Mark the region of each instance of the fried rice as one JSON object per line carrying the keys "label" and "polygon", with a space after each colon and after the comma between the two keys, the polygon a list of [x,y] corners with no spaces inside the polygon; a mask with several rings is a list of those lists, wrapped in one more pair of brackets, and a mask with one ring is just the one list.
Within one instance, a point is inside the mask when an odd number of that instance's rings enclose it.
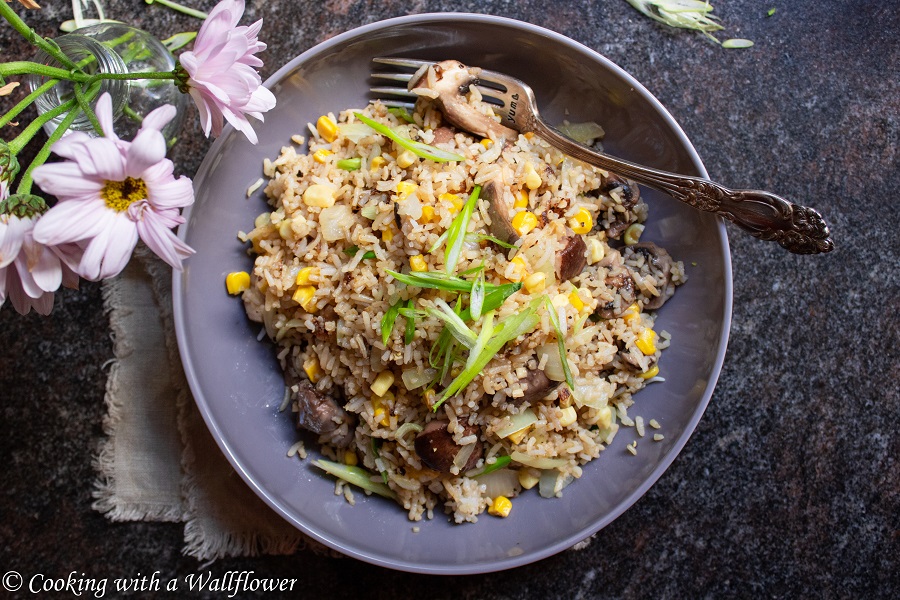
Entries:
{"label": "fried rice", "polygon": [[[524,134],[505,141],[481,139],[449,126],[436,106],[421,100],[412,115],[378,104],[325,116],[264,165],[269,209],[259,215],[252,230],[242,235],[255,258],[250,287],[242,295],[249,317],[262,323],[284,370],[292,418],[317,440],[325,460],[316,462],[338,476],[336,491],[352,498],[347,481],[397,500],[412,521],[433,517],[436,507],[458,522],[473,521],[488,509],[497,514],[496,498],[512,498],[536,486],[543,497],[559,495],[612,440],[621,424],[634,424],[628,414],[636,392],[659,378],[660,353],[669,343],[668,334],[654,329],[655,311],[685,279],[683,266],[653,244],[634,242],[648,213],[635,184],[563,155],[536,136]],[[359,114],[387,127],[400,136],[458,156],[459,160],[435,161],[412,154],[389,137],[362,123]],[[475,358],[509,323],[521,325],[521,332],[476,364]],[[398,279],[425,275],[443,283],[445,289],[418,286]],[[508,217],[514,233],[504,241],[498,218]],[[448,264],[447,246],[463,241],[454,264]],[[486,299],[493,289],[507,295],[497,307]],[[468,102],[488,115],[474,89]],[[458,230],[467,205],[472,209],[464,232]],[[499,217],[492,201],[511,210]],[[457,393],[445,393],[455,383],[463,384]]]}

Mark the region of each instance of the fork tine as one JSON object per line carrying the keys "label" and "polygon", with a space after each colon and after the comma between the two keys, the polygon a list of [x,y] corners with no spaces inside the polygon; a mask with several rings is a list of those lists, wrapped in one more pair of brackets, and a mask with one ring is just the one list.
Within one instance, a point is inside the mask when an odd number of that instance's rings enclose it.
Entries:
{"label": "fork tine", "polygon": [[396,96],[400,96],[410,98],[417,98],[418,96],[405,88],[393,87],[371,87],[370,92],[377,94],[384,94]]}
{"label": "fork tine", "polygon": [[417,69],[424,65],[436,64],[435,62],[416,59],[387,57],[374,57],[372,62],[383,64]]}
{"label": "fork tine", "polygon": [[402,82],[406,83],[412,79],[413,73],[390,73],[374,72],[370,74],[372,78],[386,80]]}

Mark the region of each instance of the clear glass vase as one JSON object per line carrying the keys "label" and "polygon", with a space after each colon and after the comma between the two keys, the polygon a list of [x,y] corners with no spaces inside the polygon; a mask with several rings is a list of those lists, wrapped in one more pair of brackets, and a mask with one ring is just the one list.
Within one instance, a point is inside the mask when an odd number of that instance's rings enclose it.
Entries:
{"label": "clear glass vase", "polygon": [[[89,74],[101,72],[122,74],[128,73],[173,71],[176,60],[160,41],[145,31],[119,23],[102,23],[77,30],[55,39],[62,52]],[[160,106],[171,103],[176,109],[178,114],[162,131],[168,143],[174,143],[180,130],[187,101],[186,95],[180,92],[172,80],[103,80],[100,93],[109,92],[112,99],[115,132],[120,138],[131,139],[140,127],[143,117]],[[74,97],[73,87],[70,82],[62,81],[34,101],[39,113],[47,112]],[[94,134],[91,122],[81,113],[69,129]],[[48,66],[61,67],[57,60],[40,51],[34,60]],[[50,78],[32,75],[28,81],[33,92]],[[61,116],[45,124],[45,130],[49,136],[62,120]]]}

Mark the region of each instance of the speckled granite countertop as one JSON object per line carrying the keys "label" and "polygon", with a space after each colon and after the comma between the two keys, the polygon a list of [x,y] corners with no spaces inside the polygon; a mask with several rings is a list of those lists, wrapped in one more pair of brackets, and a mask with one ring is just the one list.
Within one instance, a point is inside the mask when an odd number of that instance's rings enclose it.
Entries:
{"label": "speckled granite countertop", "polygon": [[[734,313],[727,359],[715,394],[697,431],[671,468],[639,502],[599,534],[593,545],[505,573],[440,580],[388,571],[356,561],[303,554],[289,557],[222,560],[211,566],[212,571],[253,570],[261,577],[299,577],[305,597],[555,598],[720,597],[899,597],[900,585],[900,440],[896,425],[900,410],[900,292],[896,224],[900,220],[898,146],[900,103],[900,20],[889,2],[734,0],[716,6],[730,36],[754,39],[753,49],[725,51],[694,34],[667,30],[636,13],[624,0],[551,2],[428,1],[402,2],[251,0],[246,21],[264,16],[265,76],[313,44],[360,24],[413,12],[463,11],[499,14],[548,27],[598,50],[642,81],[674,115],[696,147],[713,178],[734,186],[770,189],[819,208],[830,221],[838,249],[824,257],[798,257],[729,229],[734,271]],[[0,571],[64,575],[77,570],[120,576],[159,571],[168,578],[197,571],[201,565],[182,554],[181,524],[113,524],[90,508],[94,473],[91,463],[100,436],[107,362],[113,353],[99,285],[85,283],[79,291],[60,292],[51,317],[20,317],[7,305],[0,312],[0,395],[3,414],[0,437]],[[110,13],[161,36],[197,27],[197,22],[139,0],[107,2]],[[193,120],[173,156],[182,171],[193,175],[208,145]],[[69,16],[69,2],[44,0],[45,9],[29,17],[44,35]],[[0,27],[0,51],[6,60],[31,54],[9,29]],[[213,0],[189,2],[208,9]]]}

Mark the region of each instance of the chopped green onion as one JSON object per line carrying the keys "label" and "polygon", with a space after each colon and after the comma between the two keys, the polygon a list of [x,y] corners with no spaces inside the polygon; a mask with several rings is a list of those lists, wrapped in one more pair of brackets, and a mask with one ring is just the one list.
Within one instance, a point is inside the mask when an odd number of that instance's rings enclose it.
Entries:
{"label": "chopped green onion", "polygon": [[708,1],[690,0],[627,0],[629,4],[646,16],[671,27],[697,30],[713,40],[719,42],[709,32],[721,30],[724,28],[717,22],[718,17],[711,14],[713,8]]}
{"label": "chopped green onion", "polygon": [[490,235],[477,233],[473,232],[466,235],[466,240],[475,242],[486,241],[492,242],[502,247],[510,249],[516,249],[516,246]]}
{"label": "chopped green onion", "polygon": [[[482,313],[493,310],[500,307],[505,301],[505,300],[522,287],[521,281],[516,283],[502,284],[493,289],[490,289],[491,285],[486,283],[486,290],[482,306]],[[474,320],[471,311],[471,306],[463,311],[460,316],[465,321]]]}
{"label": "chopped green onion", "polygon": [[445,250],[445,262],[444,271],[451,274],[455,269],[459,259],[470,219],[481,191],[481,185],[476,185],[462,209],[453,221],[448,229],[447,246]]}
{"label": "chopped green onion", "polygon": [[[373,456],[376,460],[380,458],[380,449],[381,441],[377,438],[373,437],[371,440],[371,448]],[[387,471],[382,469],[380,472],[384,484],[387,484],[389,479]]]}
{"label": "chopped green onion", "polygon": [[421,158],[425,158],[437,162],[460,161],[464,161],[466,158],[460,155],[442,150],[433,146],[402,137],[390,128],[359,113],[353,113],[359,120],[374,130],[378,133],[387,137],[402,147],[412,152]]}
{"label": "chopped green onion", "polygon": [[359,467],[347,465],[321,459],[312,462],[314,464],[328,473],[356,486],[384,497],[392,499],[396,499],[396,494],[384,483],[377,482],[372,480],[369,472]]}
{"label": "chopped green onion", "polygon": [[[414,338],[415,332],[415,314],[409,316],[405,316],[406,322],[404,337],[404,343],[407,345],[411,344]],[[414,299],[410,298],[407,302],[406,308],[412,310],[414,306]]]}
{"label": "chopped green onion", "polygon": [[386,345],[393,330],[394,324],[404,301],[399,300],[389,308],[384,315],[381,321],[381,331],[383,344]]}
{"label": "chopped green onion", "polygon": [[746,48],[751,47],[755,44],[751,40],[743,39],[729,39],[722,42],[722,47],[729,49]]}
{"label": "chopped green onion", "polygon": [[467,477],[476,478],[506,467],[512,462],[511,456],[507,455],[497,457],[495,463],[487,464],[480,470],[472,474],[466,474]]}
{"label": "chopped green onion", "polygon": [[428,253],[431,254],[435,252],[445,241],[447,238],[449,233],[449,229],[442,233],[432,246],[429,248]]}
{"label": "chopped green onion", "polygon": [[[459,277],[441,272],[435,271],[411,272],[406,274],[390,270],[385,271],[397,280],[407,285],[415,287],[437,289],[446,291],[471,292],[474,282],[463,279]],[[486,289],[492,290],[502,286],[492,284],[486,284]]]}
{"label": "chopped green onion", "polygon": [[769,17],[773,16],[776,12],[777,9],[774,7],[772,8],[770,8],[767,12],[767,17]]}
{"label": "chopped green onion", "polygon": [[495,327],[489,340],[481,347],[479,352],[471,352],[465,368],[451,383],[444,391],[432,408],[436,411],[442,403],[460,391],[474,379],[503,347],[506,343],[531,330],[536,326],[540,319],[536,311],[538,301],[536,300],[519,313],[505,320]]}
{"label": "chopped green onion", "polygon": [[415,123],[413,116],[403,107],[391,107],[387,109],[389,113],[411,124]]}
{"label": "chopped green onion", "polygon": [[485,276],[483,270],[478,273],[473,284],[470,296],[470,310],[472,319],[476,321],[481,317],[485,294]]}
{"label": "chopped green onion", "polygon": [[412,431],[417,433],[422,431],[423,427],[416,423],[408,422],[400,425],[394,434],[394,439],[399,439],[403,438],[406,434]]}
{"label": "chopped green onion", "polygon": [[564,337],[562,333],[561,325],[558,314],[549,297],[543,296],[549,314],[550,320],[556,332],[558,349],[566,383],[571,391],[575,389],[572,374],[568,363]]}
{"label": "chopped green onion", "polygon": [[442,321],[453,336],[461,343],[468,348],[472,348],[476,344],[477,338],[476,334],[470,329],[466,325],[460,316],[455,313],[446,302],[440,299],[435,299],[436,308],[432,308],[426,309],[427,314]]}
{"label": "chopped green onion", "polygon": [[[351,256],[355,256],[361,248],[355,245],[349,247],[344,250],[345,253]],[[362,259],[369,259],[376,258],[375,252],[370,250],[365,252]]]}
{"label": "chopped green onion", "polygon": [[361,158],[357,157],[353,158],[342,159],[337,161],[336,166],[340,169],[348,171],[354,171],[360,169],[361,163]]}

